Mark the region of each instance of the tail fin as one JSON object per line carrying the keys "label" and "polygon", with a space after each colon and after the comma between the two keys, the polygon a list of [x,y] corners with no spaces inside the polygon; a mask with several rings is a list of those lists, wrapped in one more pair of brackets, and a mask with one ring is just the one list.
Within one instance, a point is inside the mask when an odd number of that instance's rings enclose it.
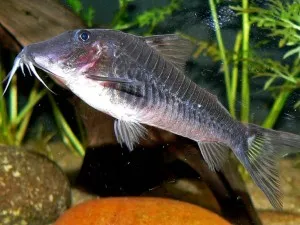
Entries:
{"label": "tail fin", "polygon": [[266,129],[249,123],[248,127],[247,138],[247,143],[243,145],[242,149],[240,148],[235,153],[247,170],[257,185],[258,185],[268,198],[273,207],[278,209],[282,209],[282,194],[280,188],[280,184],[277,167],[278,162],[278,158],[290,153],[300,152],[300,136],[294,134]]}

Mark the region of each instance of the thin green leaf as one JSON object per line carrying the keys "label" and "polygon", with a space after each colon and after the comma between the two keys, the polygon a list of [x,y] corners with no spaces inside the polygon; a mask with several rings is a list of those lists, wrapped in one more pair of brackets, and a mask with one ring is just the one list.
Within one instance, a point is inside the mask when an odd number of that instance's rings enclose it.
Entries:
{"label": "thin green leaf", "polygon": [[83,7],[82,2],[81,4],[81,0],[67,0],[67,3],[72,9],[76,14],[78,14],[82,11]]}
{"label": "thin green leaf", "polygon": [[70,143],[72,146],[80,156],[84,156],[85,152],[85,149],[76,136],[68,124],[63,115],[56,104],[54,99],[52,95],[50,94],[48,94],[49,99],[52,106],[53,112],[56,122],[60,129],[62,134],[63,141],[66,143]]}
{"label": "thin green leaf", "polygon": [[134,0],[119,0],[119,8],[123,8],[127,7],[128,4],[134,2]]}
{"label": "thin green leaf", "polygon": [[300,100],[298,100],[294,105],[294,109],[300,108]]}
{"label": "thin green leaf", "polygon": [[291,55],[298,54],[298,57],[300,57],[300,46],[298,47],[297,47],[288,51],[288,53],[287,51],[283,57],[285,59],[291,56]]}
{"label": "thin green leaf", "polygon": [[262,89],[267,90],[270,86],[276,79],[276,77],[272,77],[267,81],[265,82],[264,87],[264,88]]}
{"label": "thin green leaf", "polygon": [[31,91],[31,95],[30,95],[28,103],[26,104],[17,117],[13,122],[12,120],[12,124],[15,126],[19,125],[20,122],[26,117],[29,112],[30,114],[36,104],[44,97],[48,90],[44,89],[43,90],[38,93],[39,94],[34,93],[34,91]]}
{"label": "thin green leaf", "polygon": [[93,26],[93,22],[95,14],[95,9],[89,6],[86,12],[84,12],[82,18],[83,16],[83,19],[87,25],[88,27],[92,27]]}

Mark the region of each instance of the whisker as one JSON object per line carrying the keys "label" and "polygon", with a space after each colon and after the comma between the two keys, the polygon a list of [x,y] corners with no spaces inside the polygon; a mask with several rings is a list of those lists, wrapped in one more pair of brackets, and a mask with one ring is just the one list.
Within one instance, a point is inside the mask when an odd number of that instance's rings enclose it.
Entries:
{"label": "whisker", "polygon": [[20,62],[20,67],[22,72],[25,78],[24,66],[24,63],[22,62]]}
{"label": "whisker", "polygon": [[4,90],[2,94],[3,97],[6,92],[14,75],[20,65],[21,58],[18,56],[17,56],[14,62],[13,66],[11,70],[6,77],[2,82],[6,82],[4,81],[8,80]]}
{"label": "whisker", "polygon": [[28,71],[29,71],[30,76],[32,76],[32,73],[28,65],[29,64],[25,64],[25,66],[26,66]]}
{"label": "whisker", "polygon": [[32,63],[33,62],[29,62],[28,65],[30,69],[32,72],[41,83],[50,91],[54,94],[57,94],[51,90],[44,82],[40,77],[35,69],[35,68]]}

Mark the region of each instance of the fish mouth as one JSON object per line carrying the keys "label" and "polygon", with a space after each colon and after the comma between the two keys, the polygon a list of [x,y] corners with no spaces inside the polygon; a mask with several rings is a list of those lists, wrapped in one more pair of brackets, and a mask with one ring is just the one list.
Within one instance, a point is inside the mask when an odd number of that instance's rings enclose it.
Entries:
{"label": "fish mouth", "polygon": [[46,69],[42,68],[35,63],[26,53],[27,48],[25,47],[17,56],[14,61],[13,66],[11,70],[8,74],[3,81],[4,83],[7,79],[7,83],[3,92],[2,96],[5,94],[10,84],[12,79],[18,68],[21,68],[21,70],[24,76],[26,76],[24,68],[25,66],[29,72],[30,76],[35,76],[47,89],[53,93],[54,93],[45,83],[38,74],[35,68],[36,67],[41,69],[48,73],[52,74],[54,74]]}

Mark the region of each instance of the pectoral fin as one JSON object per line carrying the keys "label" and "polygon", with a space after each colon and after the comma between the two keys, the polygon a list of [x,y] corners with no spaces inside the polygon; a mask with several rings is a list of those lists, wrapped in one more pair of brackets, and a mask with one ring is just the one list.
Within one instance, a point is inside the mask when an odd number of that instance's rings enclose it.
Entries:
{"label": "pectoral fin", "polygon": [[87,78],[97,81],[100,81],[105,82],[103,85],[110,88],[124,92],[125,92],[131,95],[136,95],[134,96],[140,97],[144,96],[144,90],[143,86],[139,82],[131,80],[127,78],[112,77],[108,77],[96,75],[87,75]]}
{"label": "pectoral fin", "polygon": [[225,161],[227,160],[229,152],[229,148],[223,144],[216,142],[198,142],[198,145],[200,149],[202,155],[204,159],[208,165],[211,170],[216,171],[220,170]]}
{"label": "pectoral fin", "polygon": [[145,138],[147,131],[145,127],[139,123],[123,121],[124,120],[115,120],[114,125],[114,129],[117,141],[122,145],[124,142],[130,151],[132,151],[134,147],[134,145],[139,143],[140,138]]}
{"label": "pectoral fin", "polygon": [[98,81],[108,82],[117,83],[133,83],[133,81],[129,79],[125,78],[113,77],[108,77],[96,75],[87,75],[86,77],[93,80]]}

